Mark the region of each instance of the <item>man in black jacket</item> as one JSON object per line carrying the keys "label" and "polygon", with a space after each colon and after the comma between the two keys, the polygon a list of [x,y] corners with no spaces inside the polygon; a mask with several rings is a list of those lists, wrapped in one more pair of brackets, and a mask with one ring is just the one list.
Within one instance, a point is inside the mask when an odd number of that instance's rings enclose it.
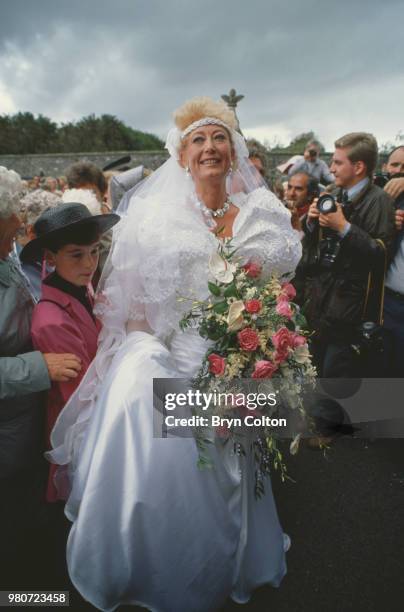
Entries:
{"label": "man in black jacket", "polygon": [[396,210],[396,227],[398,231],[394,246],[392,260],[386,278],[384,310],[384,327],[389,330],[392,336],[393,348],[392,360],[388,374],[392,377],[404,377],[404,230],[403,226],[404,214],[404,146],[398,146],[390,154],[385,169],[391,179],[384,188],[393,197]]}
{"label": "man in black jacket", "polygon": [[377,241],[381,240],[389,253],[394,237],[394,211],[393,202],[389,195],[371,182],[377,159],[377,142],[371,134],[361,133],[350,133],[335,141],[335,150],[331,166],[335,179],[336,188],[333,193],[339,201],[336,212],[321,215],[315,201],[310,207],[304,227],[304,252],[298,275],[304,279],[303,300],[303,310],[314,333],[312,340],[312,350],[319,375],[323,377],[349,378],[356,375],[356,355],[353,346],[357,329],[364,318],[374,320],[377,313],[367,314],[369,272],[384,267],[384,247]]}

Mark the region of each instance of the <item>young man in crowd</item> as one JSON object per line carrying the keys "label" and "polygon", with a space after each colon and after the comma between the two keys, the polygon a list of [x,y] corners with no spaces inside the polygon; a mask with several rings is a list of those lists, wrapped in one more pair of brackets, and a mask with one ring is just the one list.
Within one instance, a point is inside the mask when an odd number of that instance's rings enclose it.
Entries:
{"label": "young man in crowd", "polygon": [[336,141],[331,170],[335,177],[336,189],[333,194],[342,203],[337,203],[335,212],[320,213],[316,201],[311,205],[303,228],[305,232],[303,257],[299,272],[304,274],[304,310],[310,326],[314,331],[312,349],[320,376],[335,378],[349,378],[356,375],[357,358],[352,345],[359,326],[363,320],[367,291],[369,272],[383,265],[385,252],[378,240],[382,241],[388,253],[391,249],[394,237],[394,209],[393,202],[389,195],[371,182],[378,154],[376,139],[369,133],[350,133]]}

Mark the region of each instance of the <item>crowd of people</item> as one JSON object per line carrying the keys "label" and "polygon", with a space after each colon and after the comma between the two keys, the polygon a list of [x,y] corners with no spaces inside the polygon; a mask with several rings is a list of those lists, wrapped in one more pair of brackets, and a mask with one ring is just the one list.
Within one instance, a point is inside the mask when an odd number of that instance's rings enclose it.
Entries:
{"label": "crowd of people", "polygon": [[[292,223],[302,238],[303,253],[293,281],[298,293],[298,300],[313,332],[311,344],[319,374],[324,377],[402,377],[404,373],[402,357],[404,353],[404,245],[402,239],[404,212],[404,145],[398,146],[391,151],[380,173],[376,174],[378,155],[377,142],[371,134],[355,133],[337,139],[330,169],[320,157],[319,143],[309,141],[302,156],[296,156],[277,167],[283,177],[274,181],[272,187],[292,213]],[[361,326],[364,322],[373,322],[383,327],[382,338],[379,332],[379,348],[376,341],[369,349],[384,356],[378,361],[375,355],[366,359],[364,346],[361,355],[358,347],[365,332]],[[319,197],[327,194],[334,196],[336,211],[319,209]],[[255,149],[252,153],[254,164],[259,154]],[[265,159],[261,157],[260,164],[264,168]]]}
{"label": "crowd of people", "polygon": [[[182,311],[176,298],[180,290],[202,295],[207,285],[207,257],[219,239],[232,238],[246,260],[256,259],[278,274],[294,274],[295,296],[310,329],[310,347],[319,376],[327,378],[404,377],[404,145],[391,151],[381,175],[375,178],[378,151],[376,139],[368,133],[351,133],[337,139],[330,167],[320,158],[319,144],[310,141],[301,155],[278,167],[278,180],[269,188],[265,181],[266,161],[255,148],[249,152],[229,109],[208,99],[199,99],[178,109],[167,143],[171,158],[148,178],[142,169],[105,173],[89,162],[79,162],[67,169],[65,177],[36,177],[24,182],[12,169],[0,168],[0,487],[3,500],[0,519],[3,558],[7,558],[7,576],[16,575],[26,545],[24,524],[46,498],[60,518],[63,508],[73,525],[69,535],[68,564],[71,579],[84,598],[106,611],[121,603],[139,604],[158,610],[214,610],[229,596],[241,603],[262,583],[279,584],[284,574],[288,538],[282,533],[270,488],[259,506],[251,499],[248,466],[240,469],[240,457],[224,456],[220,447],[215,449],[216,470],[209,475],[196,473],[195,448],[188,439],[176,446],[152,438],[150,425],[151,379],[192,376],[207,348],[204,341],[177,328]],[[161,530],[155,509],[166,505],[169,487],[170,526]],[[50,448],[51,466],[44,477],[43,451]],[[182,556],[189,542],[199,542],[188,555]]]}

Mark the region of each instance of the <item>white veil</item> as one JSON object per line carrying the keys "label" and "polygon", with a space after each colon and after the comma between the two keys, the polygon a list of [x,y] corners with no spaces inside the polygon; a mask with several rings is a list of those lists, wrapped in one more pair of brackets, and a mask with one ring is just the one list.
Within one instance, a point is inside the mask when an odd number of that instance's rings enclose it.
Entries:
{"label": "white veil", "polygon": [[[189,309],[189,303],[180,304],[178,298],[182,291],[201,299],[206,298],[209,254],[217,247],[217,240],[211,229],[211,218],[197,196],[192,178],[178,163],[178,153],[181,134],[176,127],[169,131],[166,145],[171,157],[157,170],[125,195],[117,210],[122,220],[114,227],[112,246],[97,291],[95,313],[102,323],[97,353],[80,385],[59,416],[51,436],[51,442],[54,450],[47,454],[49,460],[60,465],[69,464],[69,472],[75,469],[75,460],[102,381],[105,377],[113,358],[125,341],[129,323],[131,328],[149,332],[166,342],[177,328],[182,313]],[[229,129],[236,152],[236,166],[226,178],[228,195],[241,192],[249,193],[260,187],[266,187],[265,181],[248,159],[248,151],[242,136]],[[59,469],[57,483],[59,489],[63,489],[63,470]]]}

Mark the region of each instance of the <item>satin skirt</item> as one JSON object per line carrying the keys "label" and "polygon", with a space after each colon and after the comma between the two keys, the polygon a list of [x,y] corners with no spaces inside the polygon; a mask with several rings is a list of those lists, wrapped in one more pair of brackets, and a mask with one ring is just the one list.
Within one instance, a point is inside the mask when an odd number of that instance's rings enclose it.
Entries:
{"label": "satin skirt", "polygon": [[269,479],[265,483],[266,495],[257,501],[254,496],[254,466],[252,457],[240,457],[233,453],[232,445],[220,441],[209,448],[215,468],[202,470],[197,467],[198,456],[194,438],[153,438],[152,378],[190,377],[199,367],[207,346],[198,335],[179,333],[175,335],[169,349],[156,338],[146,333],[136,331],[130,333],[114,359],[100,390],[75,470],[72,492],[66,506],[66,514],[73,523],[67,545],[67,563],[72,582],[85,599],[101,610],[113,610],[120,605],[140,605],[157,612],[207,612],[219,609],[230,595],[238,603],[247,602],[254,589],[263,584],[279,585],[286,571],[284,535],[279,523]]}

